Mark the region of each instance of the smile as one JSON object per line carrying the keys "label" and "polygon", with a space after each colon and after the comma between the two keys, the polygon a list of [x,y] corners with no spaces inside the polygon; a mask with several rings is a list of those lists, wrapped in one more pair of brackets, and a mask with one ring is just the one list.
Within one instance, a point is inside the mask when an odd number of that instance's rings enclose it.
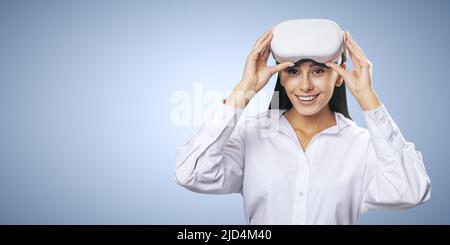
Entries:
{"label": "smile", "polygon": [[315,94],[317,95],[307,96],[297,96],[300,101],[308,102],[312,101],[316,98],[317,98],[319,94]]}

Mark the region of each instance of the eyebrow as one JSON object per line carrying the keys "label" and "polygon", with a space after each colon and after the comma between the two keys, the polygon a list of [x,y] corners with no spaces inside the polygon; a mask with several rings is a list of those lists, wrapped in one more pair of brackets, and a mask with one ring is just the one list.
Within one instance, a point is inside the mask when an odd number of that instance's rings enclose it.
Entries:
{"label": "eyebrow", "polygon": [[[326,64],[315,62],[311,62],[309,66],[310,68],[313,67],[317,66],[323,68],[331,68],[325,65]],[[287,69],[291,68],[298,67],[302,64],[300,63],[305,63],[303,62],[299,63],[296,63],[294,67],[288,67]]]}

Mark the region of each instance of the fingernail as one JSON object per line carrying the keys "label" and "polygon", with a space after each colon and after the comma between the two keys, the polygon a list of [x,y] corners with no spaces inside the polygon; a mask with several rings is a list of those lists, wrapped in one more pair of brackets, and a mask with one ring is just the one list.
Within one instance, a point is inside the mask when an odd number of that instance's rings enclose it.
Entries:
{"label": "fingernail", "polygon": [[291,65],[290,63],[288,67],[292,67],[295,66],[295,63],[291,63]]}

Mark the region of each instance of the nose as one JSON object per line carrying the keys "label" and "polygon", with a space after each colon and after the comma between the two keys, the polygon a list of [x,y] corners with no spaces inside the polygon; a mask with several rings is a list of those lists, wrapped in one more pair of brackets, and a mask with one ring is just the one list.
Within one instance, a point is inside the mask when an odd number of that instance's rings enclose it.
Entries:
{"label": "nose", "polygon": [[307,92],[313,89],[313,84],[309,77],[308,78],[308,74],[304,74],[300,79],[298,88],[302,91],[305,92]]}

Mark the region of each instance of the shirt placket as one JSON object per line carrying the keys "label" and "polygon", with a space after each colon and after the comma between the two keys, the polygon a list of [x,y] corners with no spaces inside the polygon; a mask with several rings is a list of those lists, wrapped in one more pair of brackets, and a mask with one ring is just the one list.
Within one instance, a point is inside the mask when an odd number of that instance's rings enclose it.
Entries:
{"label": "shirt placket", "polygon": [[295,179],[292,183],[293,207],[292,224],[307,224],[308,204],[309,192],[311,177],[311,169],[312,167],[310,157],[315,147],[314,142],[324,133],[321,132],[313,137],[309,143],[306,151],[303,151],[300,142],[297,137],[293,129],[287,133],[297,144],[300,150],[298,152],[298,161],[299,165],[296,172]]}
{"label": "shirt placket", "polygon": [[300,161],[296,176],[296,180],[294,185],[293,198],[294,202],[293,219],[293,224],[306,224],[307,213],[308,205],[308,197],[309,193],[308,192],[309,188],[311,168],[310,161],[305,157],[304,161]]}

